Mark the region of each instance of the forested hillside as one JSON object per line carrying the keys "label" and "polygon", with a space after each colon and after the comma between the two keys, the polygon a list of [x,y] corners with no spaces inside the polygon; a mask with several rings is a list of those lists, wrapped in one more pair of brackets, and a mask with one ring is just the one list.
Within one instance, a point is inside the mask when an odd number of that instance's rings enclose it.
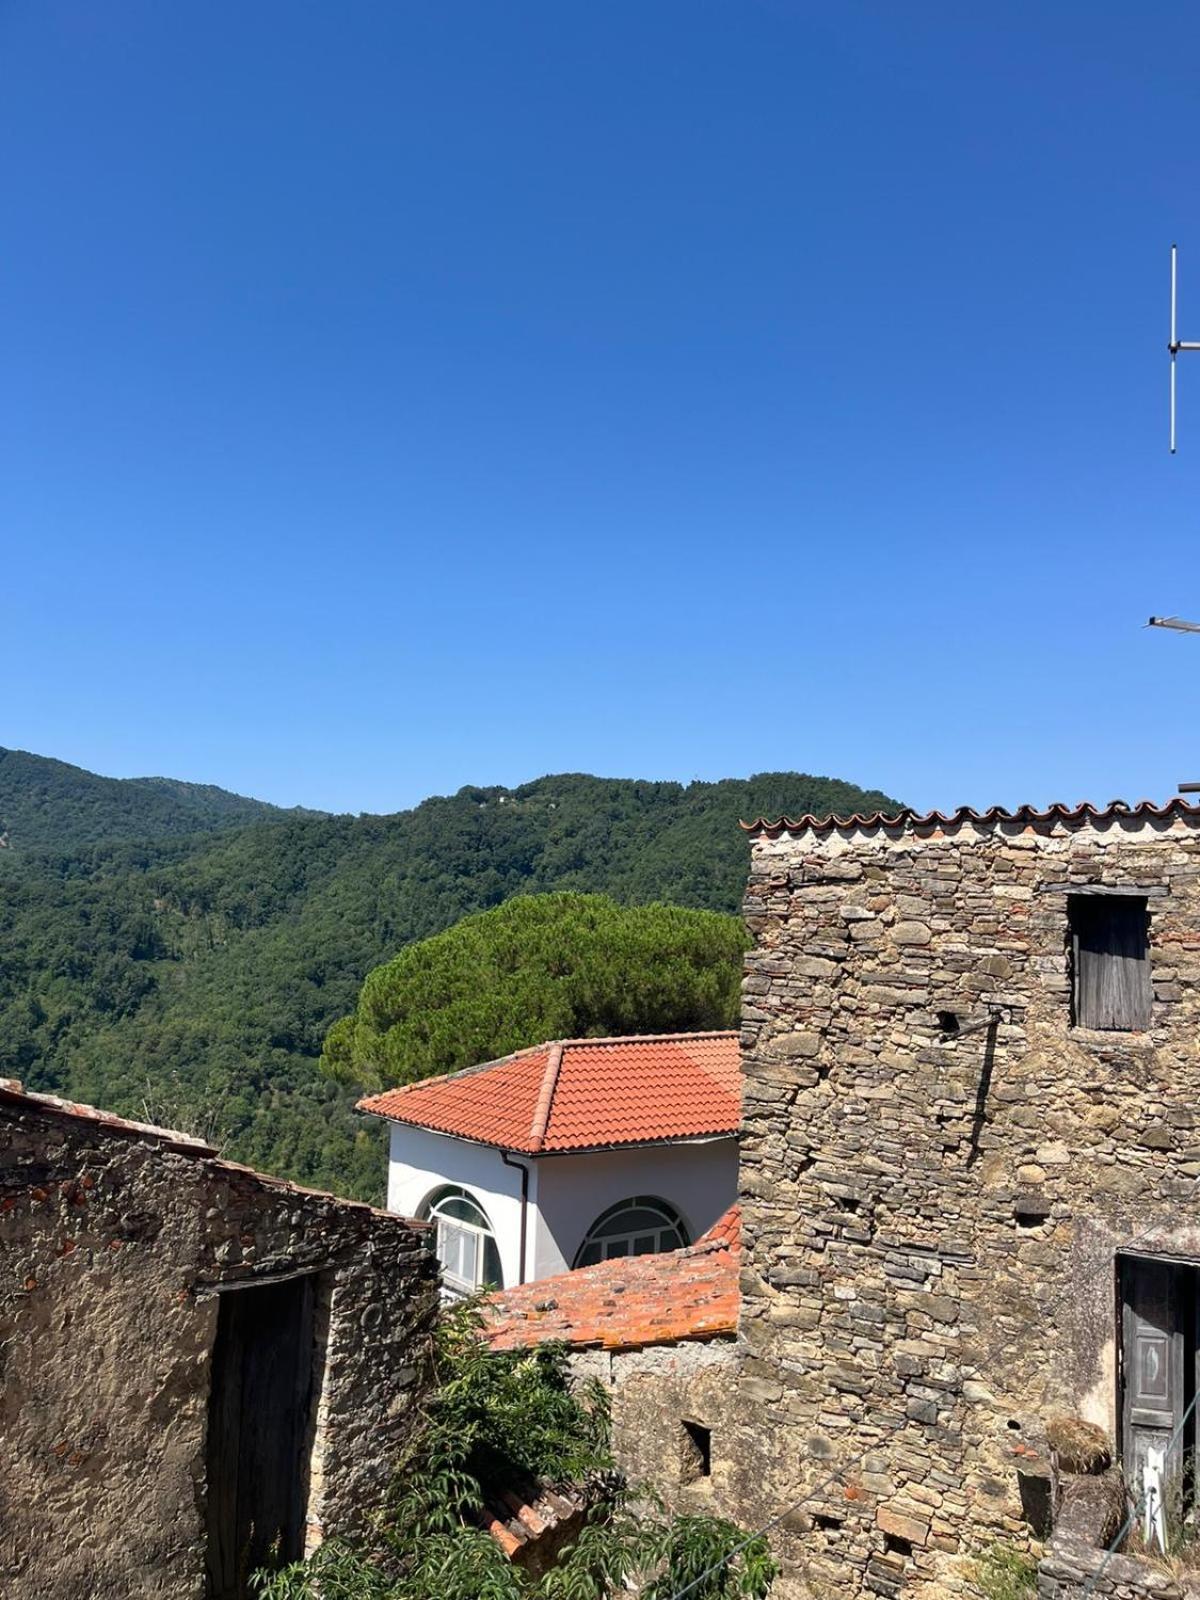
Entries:
{"label": "forested hillside", "polygon": [[9,852],[22,853],[45,851],[65,852],[126,840],[183,836],[240,826],[266,817],[289,815],[278,808],[216,787],[162,778],[111,779],[56,760],[0,747],[0,836]]}
{"label": "forested hillside", "polygon": [[327,817],[270,813],[270,820],[202,837],[159,837],[19,858],[0,877],[0,1072],[113,1108],[216,1129],[230,1154],[297,1179],[360,1194],[379,1194],[383,1171],[377,1129],[350,1111],[354,1092],[320,1073],[317,1063],[327,1029],[353,1010],[365,976],[405,945],[516,895],[559,890],[603,892],[628,905],[655,901],[734,913],[740,901],[748,854],[738,817],[896,805],[888,797],[836,781],[797,774],[765,774],[750,779],[682,785],[568,775],[544,778],[513,790],[469,788],[391,816]]}

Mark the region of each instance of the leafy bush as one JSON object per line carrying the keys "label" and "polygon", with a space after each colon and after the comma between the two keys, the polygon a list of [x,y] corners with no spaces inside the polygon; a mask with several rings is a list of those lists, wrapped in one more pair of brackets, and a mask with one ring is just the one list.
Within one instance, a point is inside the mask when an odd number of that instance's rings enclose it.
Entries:
{"label": "leafy bush", "polygon": [[[545,1345],[529,1352],[490,1352],[480,1336],[478,1311],[467,1302],[447,1312],[436,1340],[436,1389],[423,1428],[399,1464],[390,1500],[371,1519],[371,1532],[359,1542],[328,1540],[310,1560],[255,1579],[260,1600],[603,1600],[631,1583],[649,1600],[666,1600],[685,1584],[701,1579],[688,1600],[764,1600],[777,1571],[764,1538],[747,1541],[733,1523],[710,1517],[666,1518],[649,1490],[628,1485],[614,1467],[609,1447],[607,1394],[595,1382],[577,1394],[570,1385],[565,1350]],[[488,1486],[505,1487],[527,1480],[586,1486],[588,1517],[582,1530],[549,1573],[534,1578],[512,1563],[480,1525]]]}

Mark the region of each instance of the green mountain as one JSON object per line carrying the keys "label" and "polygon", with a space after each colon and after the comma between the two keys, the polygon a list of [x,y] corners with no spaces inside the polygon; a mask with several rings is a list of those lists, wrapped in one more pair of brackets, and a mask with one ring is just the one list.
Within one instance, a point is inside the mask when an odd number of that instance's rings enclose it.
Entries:
{"label": "green mountain", "polygon": [[217,787],[161,778],[111,779],[53,759],[0,747],[0,838],[14,854],[39,851],[72,852],[94,845],[134,839],[176,837],[240,826],[264,818],[289,814],[264,802],[248,799]]}
{"label": "green mountain", "polygon": [[[785,773],[685,786],[570,774],[543,778],[515,789],[467,788],[391,816],[333,817],[267,812],[267,820],[184,837],[172,812],[158,837],[81,845],[14,858],[0,880],[0,1073],[120,1111],[213,1131],[232,1156],[304,1182],[377,1197],[384,1175],[376,1124],[352,1113],[353,1091],[321,1074],[318,1063],[326,1030],[354,1009],[364,977],[403,947],[516,895],[562,890],[605,893],[623,905],[656,902],[732,913],[739,907],[748,855],[739,817],[896,806],[887,796],[834,780]],[[84,773],[78,791],[64,803],[84,838],[103,838],[108,793]]]}

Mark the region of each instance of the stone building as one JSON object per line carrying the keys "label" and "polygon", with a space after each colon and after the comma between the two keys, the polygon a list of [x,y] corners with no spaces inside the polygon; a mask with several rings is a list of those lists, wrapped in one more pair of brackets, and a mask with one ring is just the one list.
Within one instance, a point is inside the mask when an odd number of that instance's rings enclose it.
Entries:
{"label": "stone building", "polygon": [[[1193,1470],[1200,1255],[1200,1049],[1200,811],[1177,799],[1167,804],[816,819],[754,823],[745,916],[752,935],[743,1004],[742,1274],[737,1416],[712,1453],[730,1457],[723,1510],[756,1524],[780,1515],[773,1539],[787,1566],[778,1596],[973,1592],[976,1554],[995,1542],[1021,1546],[1048,1519],[1047,1421],[1066,1414],[1100,1425],[1135,1483],[1146,1451],[1180,1437],[1175,1459]],[[1058,1575],[1046,1593],[1071,1593]]]}
{"label": "stone building", "polygon": [[436,1264],[420,1228],[388,1214],[284,1183],[218,1159],[212,1149],[180,1134],[133,1123],[0,1081],[0,1594],[7,1600],[91,1600],[95,1597],[232,1600],[245,1594],[248,1571],[308,1552],[327,1534],[352,1529],[363,1507],[381,1492],[413,1424],[437,1301]]}
{"label": "stone building", "polygon": [[650,1483],[679,1512],[709,1512],[736,1491],[728,1480],[732,1461],[728,1446],[739,1403],[736,1384],[740,1226],[735,1205],[695,1244],[669,1252],[614,1259],[491,1295],[487,1306],[489,1341],[495,1349],[513,1349],[555,1339],[568,1345],[577,1378],[601,1380],[611,1395],[614,1455],[632,1480]]}

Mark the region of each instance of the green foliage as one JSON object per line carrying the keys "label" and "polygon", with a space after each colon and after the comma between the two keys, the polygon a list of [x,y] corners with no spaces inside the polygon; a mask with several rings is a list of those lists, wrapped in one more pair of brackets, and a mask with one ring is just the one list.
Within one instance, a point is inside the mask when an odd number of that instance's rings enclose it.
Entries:
{"label": "green foliage", "polygon": [[1033,1600],[1037,1592],[1037,1563],[1031,1556],[1011,1546],[998,1543],[987,1548],[976,1560],[976,1575],[979,1588],[986,1600]]}
{"label": "green foliage", "polygon": [[[398,1467],[389,1501],[373,1516],[370,1535],[357,1542],[329,1541],[308,1561],[256,1580],[262,1600],[604,1600],[634,1579],[649,1600],[668,1600],[684,1584],[702,1578],[694,1600],[764,1600],[777,1571],[764,1538],[746,1539],[724,1519],[704,1517],[665,1518],[653,1494],[629,1485],[614,1468],[609,1447],[607,1396],[600,1384],[573,1391],[564,1350],[546,1345],[529,1352],[490,1352],[480,1337],[478,1311],[466,1303],[446,1314],[436,1339],[435,1393],[422,1430]],[[587,1523],[551,1571],[536,1579],[512,1564],[479,1524],[489,1492],[527,1482],[587,1486]]]}
{"label": "green foliage", "polygon": [[[318,1060],[330,1026],[354,1010],[365,975],[408,945],[515,896],[559,891],[605,894],[626,907],[657,902],[733,915],[743,892],[747,852],[738,817],[895,805],[882,795],[792,773],[684,786],[572,776],[544,778],[515,790],[466,789],[390,817],[338,817],[269,813],[267,820],[184,838],[172,822],[158,838],[130,839],[131,820],[108,810],[106,783],[57,764],[35,762],[33,774],[8,751],[0,762],[0,815],[12,822],[18,801],[48,822],[61,817],[54,854],[0,853],[0,1073],[136,1116],[150,1102],[178,1101],[194,1125],[218,1125],[230,1156],[299,1181],[368,1200],[380,1198],[385,1168],[382,1129],[353,1111],[354,1092],[319,1072]],[[40,793],[47,766],[66,788]],[[147,833],[159,825],[153,814],[138,814]]]}
{"label": "green foliage", "polygon": [[56,760],[0,747],[0,836],[8,835],[7,849],[17,853],[49,850],[66,852],[122,840],[183,836],[238,826],[274,815],[288,815],[278,808],[216,787],[161,778],[109,779]]}
{"label": "green foliage", "polygon": [[740,918],[662,905],[621,907],[606,896],[553,893],[515,897],[497,908],[468,917],[445,932],[409,946],[366,978],[355,1014],[335,1024],[326,1041],[322,1067],[347,1082],[382,1087],[492,1059],[546,1039],[733,1027],[738,1017],[741,963],[747,941]]}

